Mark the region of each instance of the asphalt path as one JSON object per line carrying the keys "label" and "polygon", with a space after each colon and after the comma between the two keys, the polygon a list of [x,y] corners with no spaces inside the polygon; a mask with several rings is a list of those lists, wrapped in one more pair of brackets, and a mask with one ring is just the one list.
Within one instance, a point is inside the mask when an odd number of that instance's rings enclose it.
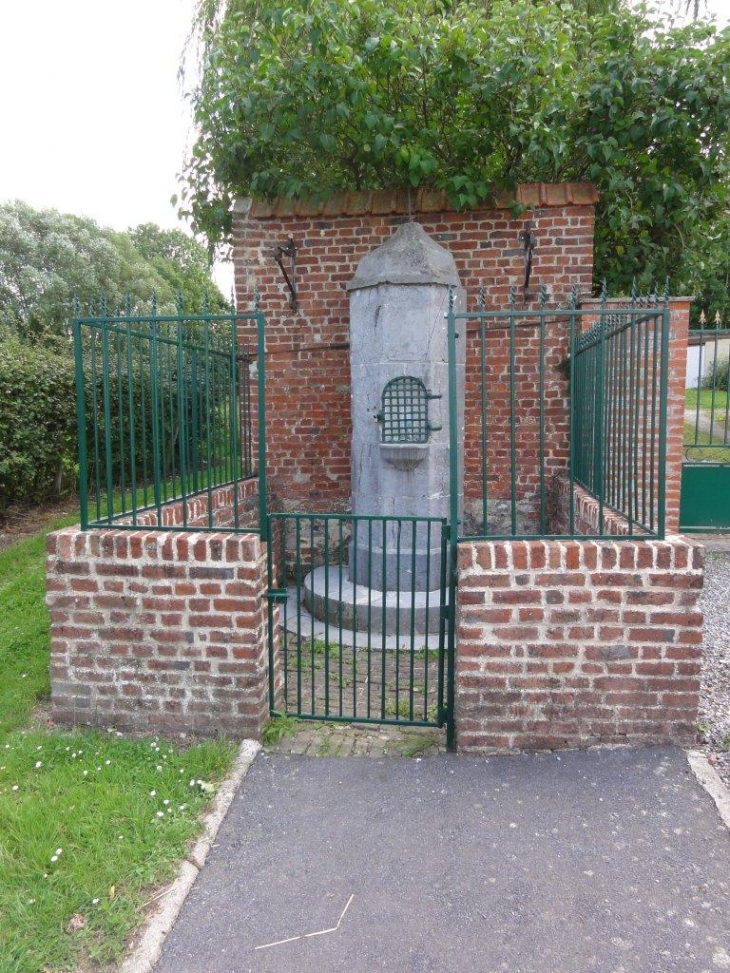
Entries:
{"label": "asphalt path", "polygon": [[711,800],[692,775],[683,751],[667,748],[474,758],[440,755],[421,759],[315,758],[260,754],[243,782],[208,859],[165,945],[155,973],[297,973],[575,973],[711,973],[730,969],[730,837]]}

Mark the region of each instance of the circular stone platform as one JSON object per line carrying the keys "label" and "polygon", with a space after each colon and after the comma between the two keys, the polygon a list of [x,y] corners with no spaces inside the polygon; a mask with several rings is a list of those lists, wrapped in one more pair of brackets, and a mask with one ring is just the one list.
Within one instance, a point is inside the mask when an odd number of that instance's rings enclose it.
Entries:
{"label": "circular stone platform", "polygon": [[330,624],[349,632],[368,631],[394,636],[406,637],[410,634],[412,622],[414,634],[438,633],[440,624],[440,591],[382,591],[352,582],[347,577],[348,566],[327,568],[323,566],[310,573],[303,581],[303,604],[316,619],[327,619]]}

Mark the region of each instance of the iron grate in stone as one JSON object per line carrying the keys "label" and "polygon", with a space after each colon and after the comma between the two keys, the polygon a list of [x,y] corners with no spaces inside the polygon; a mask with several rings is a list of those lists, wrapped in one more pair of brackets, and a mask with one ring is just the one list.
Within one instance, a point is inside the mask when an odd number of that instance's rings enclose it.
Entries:
{"label": "iron grate in stone", "polygon": [[429,433],[428,412],[428,394],[423,382],[418,378],[411,376],[400,376],[389,381],[383,390],[381,420],[383,425],[382,434],[382,441],[386,443],[427,443]]}

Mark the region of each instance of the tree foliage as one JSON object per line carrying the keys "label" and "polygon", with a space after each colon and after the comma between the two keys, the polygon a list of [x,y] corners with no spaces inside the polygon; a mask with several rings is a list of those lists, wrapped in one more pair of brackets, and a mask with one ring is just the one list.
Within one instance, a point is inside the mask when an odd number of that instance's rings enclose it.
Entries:
{"label": "tree foliage", "polygon": [[[206,249],[179,230],[163,230],[153,224],[143,224],[125,234],[103,228],[91,219],[61,214],[54,210],[37,211],[23,202],[0,204],[0,511],[11,500],[42,500],[77,482],[75,367],[69,332],[73,295],[77,295],[83,307],[105,295],[111,314],[124,307],[128,296],[133,305],[145,306],[155,294],[160,312],[173,311],[180,297],[187,311],[201,311],[206,291],[213,312],[228,306],[211,279]],[[115,421],[112,428],[112,463],[116,471],[118,452]],[[92,388],[87,374],[87,396],[100,398],[101,390]],[[144,396],[138,389],[134,401],[141,402]],[[142,428],[142,417],[136,416],[137,427]],[[177,393],[174,384],[168,394]]]}
{"label": "tree foliage", "polygon": [[126,295],[135,303],[146,303],[156,293],[159,308],[173,308],[179,290],[187,309],[200,309],[204,289],[209,289],[213,308],[225,306],[224,299],[211,280],[205,248],[179,230],[164,231],[152,224],[144,224],[126,234],[101,227],[92,219],[59,213],[54,210],[36,210],[21,201],[0,204],[0,336],[14,335],[24,340],[34,340],[51,335],[64,335],[68,331],[73,294],[85,305],[104,294],[111,309],[123,307]]}
{"label": "tree foliage", "polygon": [[152,223],[144,223],[129,231],[131,242],[136,250],[168,285],[173,294],[181,294],[185,305],[189,310],[200,310],[207,298],[213,311],[222,311],[228,307],[224,297],[212,281],[208,251],[195,239],[178,229],[165,230]]}
{"label": "tree foliage", "polygon": [[429,0],[417,5],[401,0],[294,0],[275,6],[254,0],[201,0],[197,20],[202,70],[192,101],[200,133],[185,167],[183,202],[198,228],[216,242],[228,234],[231,200],[240,195],[300,197],[353,188],[430,187],[445,189],[457,206],[468,209],[489,201],[495,191],[526,181],[591,180],[599,189],[596,266],[616,290],[670,275],[674,289],[692,287],[692,269],[685,256],[697,234],[727,208],[730,117],[730,32],[719,32],[702,20],[685,27],[669,27],[618,0],[565,0],[553,3],[518,0]]}

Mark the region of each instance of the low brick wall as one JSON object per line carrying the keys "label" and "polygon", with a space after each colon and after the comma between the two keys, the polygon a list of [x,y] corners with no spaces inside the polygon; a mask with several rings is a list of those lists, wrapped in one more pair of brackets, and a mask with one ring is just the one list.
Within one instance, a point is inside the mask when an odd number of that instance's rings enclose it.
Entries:
{"label": "low brick wall", "polygon": [[256,534],[110,530],[82,531],[74,527],[48,536],[47,602],[51,617],[51,716],[58,724],[110,726],[147,732],[210,734],[221,732],[238,736],[258,736],[268,715],[268,676],[265,548]]}
{"label": "low brick wall", "polygon": [[456,683],[456,724],[459,750],[466,752],[661,743],[691,744],[695,739],[702,649],[702,614],[696,609],[703,581],[701,547],[674,536],[664,541],[545,541],[463,542],[459,548]]}
{"label": "low brick wall", "polygon": [[[595,496],[574,482],[573,487],[573,530],[576,535],[599,535],[600,505]],[[555,479],[553,487],[557,503],[557,513],[550,526],[551,532],[558,534],[572,534],[569,510],[570,492],[570,483],[567,477],[562,476]],[[604,503],[602,515],[602,533],[620,538],[628,535],[632,532],[625,517]],[[640,536],[643,532],[638,527],[633,527],[633,533]]]}
{"label": "low brick wall", "polygon": [[[703,581],[701,547],[680,537],[661,541],[465,541],[459,546],[456,681],[456,721],[458,748],[464,752],[664,743],[688,744],[695,740],[702,647],[702,614],[696,609]],[[62,530],[48,538],[47,600],[51,618],[52,717],[61,725],[110,726],[147,732],[258,736],[268,715],[267,587],[266,550],[257,534],[150,529]],[[230,498],[223,490],[213,504],[221,512]],[[283,674],[277,670],[273,681],[278,692]]]}
{"label": "low brick wall", "polygon": [[[217,529],[232,527],[237,519],[239,528],[258,528],[258,509],[259,483],[258,476],[238,482],[236,494],[232,484],[214,488],[209,493],[204,491],[191,496],[184,501],[175,501],[162,504],[159,515],[156,509],[146,510],[138,514],[134,523],[137,527],[158,527],[160,523],[164,527],[182,526],[207,528],[211,525]],[[123,522],[127,524],[133,523],[130,516]]]}

